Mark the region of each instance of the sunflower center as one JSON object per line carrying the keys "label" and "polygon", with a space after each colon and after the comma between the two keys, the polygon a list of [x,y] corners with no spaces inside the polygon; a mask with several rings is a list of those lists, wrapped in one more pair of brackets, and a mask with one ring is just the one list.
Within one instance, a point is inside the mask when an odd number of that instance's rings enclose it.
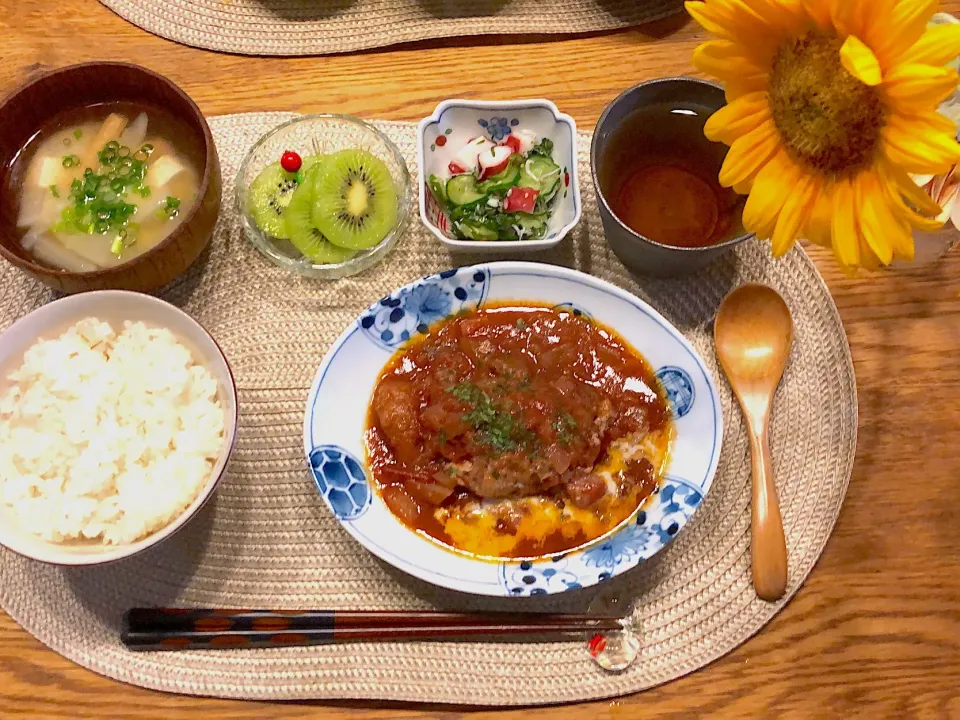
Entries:
{"label": "sunflower center", "polygon": [[771,112],[783,144],[796,159],[825,174],[834,175],[852,174],[872,161],[879,143],[884,120],[884,108],[876,89],[862,83],[844,68],[840,60],[841,39],[832,34],[812,30],[804,36],[787,40],[775,54],[769,86]]}

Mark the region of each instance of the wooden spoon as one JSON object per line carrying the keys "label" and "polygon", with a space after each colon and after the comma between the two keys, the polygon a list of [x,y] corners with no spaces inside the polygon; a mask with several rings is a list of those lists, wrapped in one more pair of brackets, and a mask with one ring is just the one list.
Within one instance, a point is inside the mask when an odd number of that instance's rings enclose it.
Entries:
{"label": "wooden spoon", "polygon": [[764,285],[746,284],[729,293],[722,303],[715,320],[714,333],[718,358],[740,403],[748,425],[752,459],[752,564],[754,586],[759,597],[769,601],[779,599],[785,592],[787,580],[787,553],[784,533],[774,480],[769,444],[770,415],[773,398],[788,359],[792,342],[792,319],[787,305],[777,292]]}

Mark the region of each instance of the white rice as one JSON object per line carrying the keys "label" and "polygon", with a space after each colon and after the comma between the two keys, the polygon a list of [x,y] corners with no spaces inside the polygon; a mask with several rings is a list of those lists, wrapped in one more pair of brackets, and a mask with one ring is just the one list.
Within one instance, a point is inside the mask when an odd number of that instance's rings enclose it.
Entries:
{"label": "white rice", "polygon": [[25,353],[23,365],[8,378],[13,384],[0,398],[0,500],[22,528],[52,542],[97,538],[107,544],[131,543],[167,525],[195,500],[209,479],[224,442],[224,412],[217,398],[218,382],[168,330],[127,322],[119,334],[106,322],[87,317],[56,339],[38,342]]}

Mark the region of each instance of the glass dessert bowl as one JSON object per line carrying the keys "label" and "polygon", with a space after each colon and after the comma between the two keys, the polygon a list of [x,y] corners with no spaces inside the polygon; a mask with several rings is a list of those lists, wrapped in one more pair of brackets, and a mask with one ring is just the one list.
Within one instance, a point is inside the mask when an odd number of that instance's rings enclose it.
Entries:
{"label": "glass dessert bowl", "polygon": [[357,274],[382,260],[399,240],[409,220],[412,192],[410,176],[400,151],[392,141],[371,125],[348,115],[320,114],[295,118],[272,129],[256,142],[241,164],[235,186],[236,201],[246,237],[262,254],[278,266],[307,277],[337,279]]}

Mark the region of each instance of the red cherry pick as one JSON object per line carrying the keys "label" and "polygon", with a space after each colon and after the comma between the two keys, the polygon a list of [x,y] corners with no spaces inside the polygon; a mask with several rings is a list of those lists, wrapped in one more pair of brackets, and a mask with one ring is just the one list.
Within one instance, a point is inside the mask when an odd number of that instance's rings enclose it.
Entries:
{"label": "red cherry pick", "polygon": [[296,152],[290,151],[283,152],[280,162],[281,166],[285,171],[293,173],[297,172],[302,167],[302,158]]}

